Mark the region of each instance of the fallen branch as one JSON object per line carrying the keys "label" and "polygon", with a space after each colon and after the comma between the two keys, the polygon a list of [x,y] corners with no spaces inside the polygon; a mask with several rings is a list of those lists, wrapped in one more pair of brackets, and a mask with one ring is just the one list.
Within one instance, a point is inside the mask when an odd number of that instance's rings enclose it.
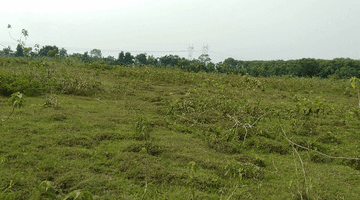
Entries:
{"label": "fallen branch", "polygon": [[227,117],[228,117],[234,121],[235,123],[233,127],[231,128],[234,129],[234,128],[237,129],[240,125],[244,126],[242,127],[245,128],[246,133],[245,134],[242,146],[244,146],[247,135],[247,125],[253,132],[252,128],[261,118],[267,114],[268,113],[265,113],[262,115],[251,125],[248,123],[243,124],[239,123],[239,121],[233,117],[228,114],[227,113]]}
{"label": "fallen branch", "polygon": [[285,139],[292,145],[308,150],[319,154],[324,156],[328,158],[335,159],[353,160],[360,160],[360,158],[354,158],[342,157],[338,157],[330,156],[321,152],[305,147],[302,146],[295,143],[286,137],[286,135],[281,125],[280,126],[285,136]]}
{"label": "fallen branch", "polygon": [[2,122],[4,122],[8,120],[13,113],[15,109],[15,107],[13,107],[13,109],[9,116],[4,120],[4,118],[3,120],[0,114],[0,117]]}
{"label": "fallen branch", "polygon": [[238,183],[232,193],[227,199],[228,200],[233,196],[237,188],[240,187],[240,188],[243,187],[250,187],[255,193],[255,190],[249,185],[243,185],[239,186]]}
{"label": "fallen branch", "polygon": [[[308,190],[305,186],[306,182],[307,182],[306,179],[306,173],[304,165],[302,159],[300,155],[294,146],[296,144],[289,139],[288,138],[286,134],[286,133],[281,125],[280,118],[279,120],[279,124],[282,130],[284,137],[289,143],[292,147],[294,151],[297,155],[301,164],[304,178],[304,183],[303,181],[304,188],[306,188],[306,194],[308,197]],[[301,193],[298,188],[298,192],[301,198],[302,200],[303,198]],[[296,164],[295,162],[295,166],[296,168]],[[296,170],[297,172],[297,169]]]}

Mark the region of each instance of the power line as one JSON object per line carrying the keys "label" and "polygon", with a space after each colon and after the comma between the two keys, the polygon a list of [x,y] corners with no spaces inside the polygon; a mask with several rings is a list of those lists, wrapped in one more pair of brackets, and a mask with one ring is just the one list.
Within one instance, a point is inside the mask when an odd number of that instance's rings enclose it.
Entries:
{"label": "power line", "polygon": [[187,50],[182,50],[178,51],[130,51],[133,52],[149,52],[153,53],[158,52],[156,53],[170,52],[187,52]]}
{"label": "power line", "polygon": [[103,49],[103,51],[114,52],[124,51],[125,53],[125,51],[128,52],[143,52],[156,53],[171,52],[188,52],[188,50],[160,50],[162,51],[155,50],[157,51],[153,50],[148,51],[146,50],[141,51],[137,50],[128,50],[112,49]]}
{"label": "power line", "polygon": [[222,56],[230,58],[229,57],[239,60],[252,60],[254,59],[246,58],[242,57],[239,59],[239,56],[231,55],[232,54],[223,53],[211,50],[210,49],[210,54],[215,54],[220,55]]}

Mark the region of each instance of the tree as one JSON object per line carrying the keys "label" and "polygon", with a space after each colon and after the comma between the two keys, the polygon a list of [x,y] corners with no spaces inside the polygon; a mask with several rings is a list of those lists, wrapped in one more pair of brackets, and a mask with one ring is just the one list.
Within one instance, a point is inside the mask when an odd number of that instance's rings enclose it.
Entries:
{"label": "tree", "polygon": [[91,57],[96,58],[98,59],[102,57],[102,54],[100,49],[92,49],[90,52]]}
{"label": "tree", "polygon": [[192,62],[192,61],[186,59],[182,59],[177,63],[177,67],[183,70],[188,70],[190,65]]}
{"label": "tree", "polygon": [[14,52],[12,51],[10,46],[3,48],[3,53],[5,56],[9,56]]}
{"label": "tree", "polygon": [[232,68],[236,68],[238,65],[238,61],[230,57],[226,59],[225,59],[223,63],[225,65],[226,65],[231,69]]}
{"label": "tree", "polygon": [[[15,56],[24,56],[24,50],[30,50],[27,48],[25,48],[25,42],[28,36],[28,31],[26,29],[22,29],[21,35],[19,39],[19,40],[14,39],[11,35],[10,31],[9,30],[9,35],[11,39],[16,40],[14,41],[18,42],[17,50],[15,54]],[[5,56],[10,56],[12,52],[10,46],[7,47],[1,44],[0,45],[4,47],[4,48],[2,52]],[[10,29],[12,28],[10,24],[8,24],[7,28]],[[22,40],[23,36],[25,40],[25,41]],[[28,52],[26,52],[25,51],[26,55],[28,55]]]}
{"label": "tree", "polygon": [[23,47],[24,55],[25,56],[31,56],[32,51],[32,47],[27,47],[29,48]]}
{"label": "tree", "polygon": [[49,50],[47,54],[49,55],[47,56],[54,57],[57,55],[58,49],[52,49],[54,50]]}
{"label": "tree", "polygon": [[90,56],[88,55],[88,51],[84,52],[84,54],[82,56],[82,60],[83,62],[90,63],[91,59],[90,61]]}
{"label": "tree", "polygon": [[319,72],[319,66],[318,62],[314,59],[308,58],[304,58],[298,61],[299,69],[299,76],[306,77],[310,77],[317,76]]}
{"label": "tree", "polygon": [[[25,42],[28,36],[28,31],[26,29],[22,29],[21,35],[19,39],[19,40],[14,39],[11,35],[10,31],[9,30],[9,35],[11,39],[15,40],[19,44],[24,47],[25,46]],[[11,29],[12,27],[9,23],[7,27],[9,29]],[[25,41],[22,40],[22,37],[24,37]],[[4,45],[0,44],[1,45],[6,48]]]}
{"label": "tree", "polygon": [[157,58],[156,58],[152,55],[150,56],[148,56],[147,60],[148,64],[152,65],[156,65],[158,61]]}
{"label": "tree", "polygon": [[176,66],[181,59],[178,55],[166,55],[164,56],[159,58],[160,61],[163,66],[168,66],[168,65],[172,66]]}
{"label": "tree", "polygon": [[47,46],[43,46],[39,51],[38,55],[41,56],[45,56],[54,57],[58,51],[58,46],[57,48],[54,44],[54,46],[46,45]]}
{"label": "tree", "polygon": [[72,54],[71,54],[67,57],[73,58],[78,61],[79,60],[82,58],[82,54],[80,53],[74,53]]}
{"label": "tree", "polygon": [[200,55],[198,59],[199,63],[200,63],[206,66],[210,63],[211,63],[211,60],[208,54],[204,54]]}
{"label": "tree", "polygon": [[16,49],[15,56],[16,57],[23,57],[24,56],[24,52],[22,46],[19,44],[18,44]]}
{"label": "tree", "polygon": [[114,62],[116,60],[115,57],[108,55],[110,56],[106,57],[106,60]]}
{"label": "tree", "polygon": [[125,55],[123,51],[122,50],[119,54],[118,58],[118,62],[121,64],[124,64],[125,62]]}
{"label": "tree", "polygon": [[134,56],[132,56],[130,52],[126,52],[125,55],[125,60],[124,58],[125,64],[133,64],[134,62]]}
{"label": "tree", "polygon": [[147,57],[146,53],[140,53],[142,54],[138,54],[135,58],[135,62],[136,64],[140,64],[147,65],[148,63],[147,59],[146,55]]}
{"label": "tree", "polygon": [[19,92],[15,92],[17,93],[13,93],[8,101],[8,104],[13,107],[12,111],[9,116],[5,119],[2,119],[1,114],[0,116],[0,120],[1,124],[0,125],[9,119],[10,117],[14,112],[15,108],[19,108],[23,107],[26,101],[26,96],[23,94]]}
{"label": "tree", "polygon": [[34,51],[35,55],[39,55],[40,49],[40,45],[39,44],[35,44],[34,47]]}
{"label": "tree", "polygon": [[109,64],[111,65],[115,64],[116,60],[115,57],[109,55],[108,57],[104,58],[104,61]]}
{"label": "tree", "polygon": [[68,57],[67,50],[65,48],[61,48],[59,52],[59,56],[62,57]]}

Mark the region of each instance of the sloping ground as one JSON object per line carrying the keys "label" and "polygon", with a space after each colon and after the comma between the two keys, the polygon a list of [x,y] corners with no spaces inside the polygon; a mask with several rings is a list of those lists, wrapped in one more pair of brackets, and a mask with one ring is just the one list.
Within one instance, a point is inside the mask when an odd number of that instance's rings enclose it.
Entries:
{"label": "sloping ground", "polygon": [[[162,199],[357,199],[360,194],[359,129],[359,110],[357,106],[356,91],[349,89],[350,83],[343,81],[311,79],[300,79],[287,77],[257,78],[246,76],[184,73],[179,70],[144,68],[119,68],[109,71],[97,71],[100,89],[88,96],[78,88],[78,94],[48,94],[36,97],[28,97],[25,108],[17,109],[11,118],[0,126],[0,199],[61,199],[78,193],[82,199]],[[0,101],[0,111],[3,118],[13,109],[6,104],[8,97],[1,96]],[[95,70],[81,71],[82,80],[90,80]]]}

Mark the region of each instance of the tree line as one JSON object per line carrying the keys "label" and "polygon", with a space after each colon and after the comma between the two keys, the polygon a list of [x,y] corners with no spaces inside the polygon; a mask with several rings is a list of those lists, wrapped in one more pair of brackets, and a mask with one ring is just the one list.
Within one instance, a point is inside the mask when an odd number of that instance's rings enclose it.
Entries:
{"label": "tree line", "polygon": [[62,48],[60,49],[56,46],[47,45],[40,48],[38,44],[33,48],[26,48],[19,43],[14,52],[10,47],[6,47],[0,50],[0,56],[5,57],[28,57],[32,58],[43,57],[72,58],[85,63],[89,63],[98,62],[102,64],[127,66],[132,65],[150,65],[163,68],[179,68],[185,71],[197,73],[201,71],[209,73],[244,74],[248,74],[255,77],[259,76],[262,77],[279,76],[290,75],[296,77],[314,77],[327,78],[331,77],[338,78],[360,77],[360,60],[356,60],[348,58],[336,58],[332,60],[328,60],[309,58],[304,58],[296,60],[250,61],[245,61],[228,58],[221,62],[217,63],[212,62],[208,54],[203,54],[196,59],[191,60],[174,55],[167,55],[155,58],[154,56],[141,53],[135,56],[128,52],[121,51],[116,59],[114,56],[103,57],[100,49],[94,49],[89,52],[68,54],[66,49]]}

